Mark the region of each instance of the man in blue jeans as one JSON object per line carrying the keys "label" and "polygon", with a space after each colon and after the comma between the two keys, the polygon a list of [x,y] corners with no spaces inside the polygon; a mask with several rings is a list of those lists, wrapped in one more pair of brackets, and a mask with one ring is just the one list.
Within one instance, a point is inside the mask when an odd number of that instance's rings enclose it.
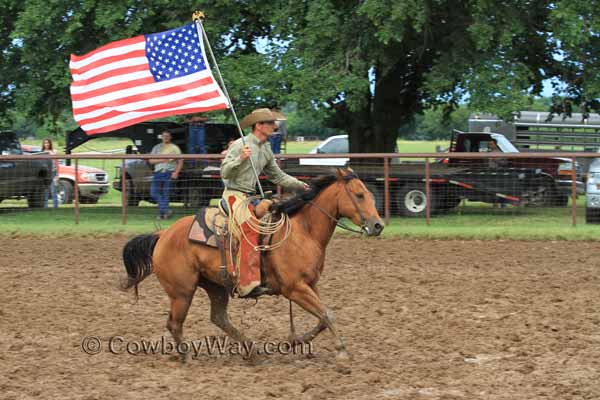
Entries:
{"label": "man in blue jeans", "polygon": [[[172,212],[169,208],[169,200],[171,179],[177,179],[183,165],[183,160],[165,159],[150,159],[149,163],[154,166],[154,172],[151,187],[151,197],[155,200],[159,207],[159,214],[156,219],[167,219],[171,217]],[[168,130],[162,131],[162,143],[155,145],[150,154],[161,155],[177,155],[182,153],[178,146],[171,142],[171,134]]]}

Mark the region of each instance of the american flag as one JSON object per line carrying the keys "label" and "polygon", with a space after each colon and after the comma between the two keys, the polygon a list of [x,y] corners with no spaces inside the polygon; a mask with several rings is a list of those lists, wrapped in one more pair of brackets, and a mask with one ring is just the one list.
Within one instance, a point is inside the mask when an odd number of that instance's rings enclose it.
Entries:
{"label": "american flag", "polygon": [[88,135],[110,131],[148,120],[172,115],[193,113],[228,108],[229,104],[221,89],[214,79],[206,59],[204,46],[194,23],[173,30],[131,38],[110,43],[82,56],[71,55],[70,66],[73,81],[70,87],[74,119]]}

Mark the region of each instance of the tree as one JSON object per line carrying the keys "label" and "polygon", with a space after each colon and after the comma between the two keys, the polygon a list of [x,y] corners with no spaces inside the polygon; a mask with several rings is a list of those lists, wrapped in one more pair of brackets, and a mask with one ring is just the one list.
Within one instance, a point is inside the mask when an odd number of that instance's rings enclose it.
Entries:
{"label": "tree", "polygon": [[166,30],[191,22],[191,14],[197,7],[204,10],[209,19],[205,26],[221,66],[227,85],[231,90],[232,98],[241,113],[270,101],[271,93],[280,81],[274,76],[265,56],[258,55],[257,40],[270,34],[271,27],[263,16],[266,12],[261,2],[254,0],[242,1],[226,0],[199,2],[195,1],[139,0],[123,0],[111,2],[95,0],[0,0],[3,12],[0,18],[0,45],[2,61],[0,68],[0,117],[10,118],[9,110],[16,107],[19,111],[58,132],[62,123],[60,114],[71,108],[69,90],[71,79],[68,67],[71,54],[83,54],[109,42],[142,34]]}
{"label": "tree", "polygon": [[479,0],[470,2],[397,0],[369,0],[360,2],[331,0],[300,2],[288,7],[281,1],[276,27],[287,40],[287,68],[297,69],[294,94],[298,104],[324,107],[330,111],[330,124],[350,133],[352,151],[391,151],[400,126],[411,123],[415,115],[432,106],[441,106],[446,116],[455,109],[461,101],[467,99],[472,110],[493,112],[505,116],[531,105],[534,96],[541,93],[543,80],[554,78],[567,84],[566,94],[572,102],[588,104],[590,108],[597,108],[598,89],[598,78],[592,73],[598,66],[599,32],[596,2],[570,1],[554,2],[534,0],[528,2]]}
{"label": "tree", "polygon": [[508,116],[515,111],[529,107],[542,90],[542,82],[548,78],[556,84],[552,110],[568,113],[578,104],[584,112],[600,109],[600,78],[597,74],[600,64],[600,19],[597,0],[532,0],[525,2],[515,0],[458,2],[449,0],[309,0],[301,1],[273,0],[267,7],[259,0],[170,1],[164,0],[122,0],[111,2],[96,0],[0,0],[3,11],[0,29],[0,119],[12,108],[58,128],[61,112],[70,109],[68,60],[71,53],[82,54],[110,41],[172,28],[189,21],[192,9],[203,8],[208,17],[205,25],[217,56],[233,101],[240,115],[258,106],[292,103],[308,112],[326,115],[325,122],[329,127],[345,131],[350,135],[350,151],[372,152],[391,151],[401,127],[414,122],[414,117],[435,106],[446,119],[462,102],[467,101],[470,109]]}

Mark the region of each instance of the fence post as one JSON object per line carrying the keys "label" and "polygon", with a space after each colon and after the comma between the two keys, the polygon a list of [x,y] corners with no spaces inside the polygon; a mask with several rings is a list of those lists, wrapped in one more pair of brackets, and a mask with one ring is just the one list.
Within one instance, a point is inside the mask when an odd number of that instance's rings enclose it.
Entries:
{"label": "fence post", "polygon": [[124,225],[126,224],[127,202],[127,187],[125,167],[125,159],[122,159],[121,170],[121,176],[122,208],[122,224]]}
{"label": "fence post", "polygon": [[78,158],[76,158],[75,161],[75,182],[74,191],[75,213],[75,224],[79,224],[79,192],[78,183],[79,177],[78,162]]}
{"label": "fence post", "polygon": [[383,158],[384,164],[384,212],[385,224],[389,226],[390,220],[390,201],[389,178],[389,160],[388,156]]}
{"label": "fence post", "polygon": [[426,225],[430,225],[431,196],[430,179],[430,167],[429,158],[425,158],[425,180],[426,202],[426,208],[425,212],[426,218]]}
{"label": "fence post", "polygon": [[572,193],[571,192],[572,202],[572,226],[575,227],[577,223],[576,218],[577,211],[577,207],[576,200],[577,202],[576,180],[576,159],[574,156],[572,159],[572,168],[571,173],[572,185],[571,189]]}

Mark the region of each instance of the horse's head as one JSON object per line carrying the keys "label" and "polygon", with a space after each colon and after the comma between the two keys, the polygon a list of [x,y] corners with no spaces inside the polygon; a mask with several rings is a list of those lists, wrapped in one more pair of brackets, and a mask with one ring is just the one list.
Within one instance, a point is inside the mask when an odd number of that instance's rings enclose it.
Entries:
{"label": "horse's head", "polygon": [[373,194],[367,189],[365,185],[350,168],[346,169],[337,169],[337,176],[342,188],[338,197],[338,211],[339,215],[347,218],[357,225],[370,236],[377,236],[384,230],[384,224],[377,211]]}

